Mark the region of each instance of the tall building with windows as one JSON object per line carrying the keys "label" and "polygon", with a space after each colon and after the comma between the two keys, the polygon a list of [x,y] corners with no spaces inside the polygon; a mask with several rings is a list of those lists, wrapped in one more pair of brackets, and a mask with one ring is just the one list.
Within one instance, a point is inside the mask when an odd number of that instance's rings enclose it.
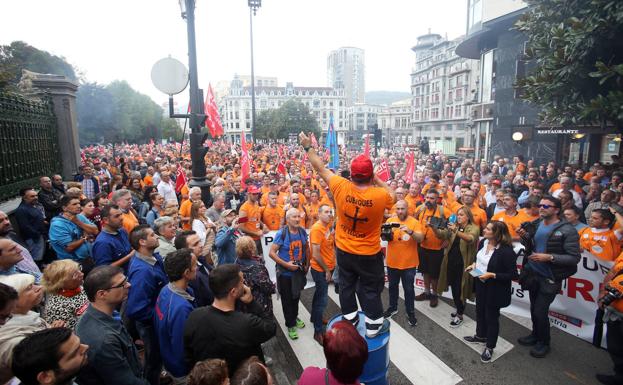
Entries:
{"label": "tall building with windows", "polygon": [[466,38],[456,49],[457,54],[462,57],[481,60],[480,79],[476,101],[472,108],[471,115],[476,133],[477,142],[476,147],[479,157],[491,160],[496,155],[512,156],[514,154],[521,154],[540,163],[555,160],[559,163],[566,162],[591,164],[597,161],[609,162],[612,155],[618,155],[621,142],[617,132],[609,131],[599,127],[582,127],[575,129],[545,126],[538,119],[538,108],[521,99],[521,90],[514,87],[516,81],[529,73],[535,63],[526,60],[525,56],[526,36],[513,28],[514,24],[528,9],[527,3],[521,0],[467,0],[468,10]]}
{"label": "tall building with windows", "polygon": [[382,130],[383,147],[390,148],[394,146],[411,145],[416,144],[415,139],[414,130],[411,123],[413,114],[412,109],[412,99],[410,98],[391,103],[390,105],[384,108],[378,115],[378,128]]}
{"label": "tall building with windows", "polygon": [[[307,106],[312,114],[317,120],[320,130],[325,134],[328,128],[330,116],[334,116],[334,122],[339,144],[344,143],[347,126],[347,109],[343,90],[337,90],[327,87],[296,87],[289,81],[285,87],[269,86],[255,86],[256,110],[256,115],[263,110],[279,108],[284,102],[293,99],[301,102]],[[218,101],[221,117],[226,139],[239,143],[242,133],[246,134],[249,140],[251,136],[251,85],[245,85],[240,77],[235,76],[231,83],[227,94]]]}
{"label": "tall building with windows", "polygon": [[418,141],[425,136],[428,140],[432,151],[441,150],[447,154],[453,154],[457,151],[466,151],[472,146],[473,140],[471,128],[468,124],[468,105],[473,99],[475,93],[478,69],[478,61],[459,57],[455,53],[456,46],[461,42],[461,38],[453,40],[448,40],[437,34],[429,34],[418,37],[417,44],[411,49],[415,52],[416,60],[411,75],[412,107],[413,113],[411,123],[414,133]]}
{"label": "tall building with windows", "polygon": [[335,89],[343,90],[345,95],[347,106],[351,106],[357,103],[365,103],[365,69],[364,50],[359,48],[351,47],[342,47],[338,49],[330,52],[327,58],[327,76],[328,86]]}

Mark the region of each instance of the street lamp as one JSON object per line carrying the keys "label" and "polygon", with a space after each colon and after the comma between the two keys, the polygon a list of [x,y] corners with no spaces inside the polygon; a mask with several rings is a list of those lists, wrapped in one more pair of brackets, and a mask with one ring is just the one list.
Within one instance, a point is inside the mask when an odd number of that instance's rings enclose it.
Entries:
{"label": "street lamp", "polygon": [[[256,123],[255,92],[254,64],[253,41],[253,18],[256,14],[257,9],[261,8],[261,0],[248,0],[248,5],[250,9],[250,41],[251,63],[251,97],[252,119],[251,129],[252,131],[252,140],[255,141],[256,131]],[[245,135],[244,130],[242,135]]]}
{"label": "street lamp", "polygon": [[202,200],[206,206],[212,205],[212,198],[210,192],[210,184],[206,177],[206,173],[205,156],[208,150],[203,147],[203,143],[207,138],[207,134],[202,133],[201,122],[204,118],[203,109],[203,96],[200,92],[198,86],[197,58],[196,49],[195,26],[195,0],[178,0],[181,12],[181,17],[186,20],[187,26],[188,50],[189,64],[190,108],[189,121],[191,130],[190,139],[190,146],[192,169],[192,175],[189,187],[200,186]]}

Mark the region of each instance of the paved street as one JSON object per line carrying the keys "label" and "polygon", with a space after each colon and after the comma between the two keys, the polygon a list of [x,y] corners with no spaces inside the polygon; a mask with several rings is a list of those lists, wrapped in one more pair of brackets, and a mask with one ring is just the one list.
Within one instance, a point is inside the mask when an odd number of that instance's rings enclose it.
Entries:
{"label": "paved street", "polygon": [[[500,336],[492,364],[484,364],[480,362],[481,345],[472,346],[464,342],[462,337],[475,332],[475,306],[468,305],[464,324],[456,329],[449,328],[451,307],[447,299],[443,299],[437,308],[431,309],[426,302],[416,304],[417,327],[408,326],[402,298],[399,303],[399,313],[392,318],[390,345],[390,364],[389,377],[392,385],[422,384],[515,384],[519,385],[534,384],[595,384],[594,373],[611,371],[612,364],[605,350],[595,348],[590,344],[552,327],[552,351],[546,359],[534,359],[529,354],[529,348],[518,345],[515,339],[528,333],[525,319],[513,319],[505,315],[501,317]],[[312,339],[313,327],[309,319],[314,288],[304,290],[298,316],[307,323],[307,327],[299,332],[300,340],[292,341],[285,336],[280,303],[275,301],[275,314],[280,323],[277,337],[267,344],[265,350],[272,359],[271,367],[279,385],[295,384],[303,368],[310,365],[324,366],[324,358],[321,347]],[[331,285],[327,317],[339,313],[339,301]],[[388,304],[387,289],[383,294],[383,305]]]}

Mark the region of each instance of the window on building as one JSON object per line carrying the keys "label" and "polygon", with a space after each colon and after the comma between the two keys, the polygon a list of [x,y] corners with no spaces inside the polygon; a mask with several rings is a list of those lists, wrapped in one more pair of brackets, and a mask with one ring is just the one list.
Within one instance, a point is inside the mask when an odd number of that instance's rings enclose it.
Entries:
{"label": "window on building", "polygon": [[250,119],[250,111],[246,111],[245,114],[245,119]]}
{"label": "window on building", "polygon": [[458,118],[462,117],[462,106],[455,106],[454,109],[454,116]]}
{"label": "window on building", "polygon": [[448,100],[451,101],[453,100],[453,93],[454,92],[450,91],[448,93]]}
{"label": "window on building", "polygon": [[238,122],[235,123],[235,128],[238,129],[240,128],[240,126]]}
{"label": "window on building", "polygon": [[235,119],[239,119],[239,111],[236,111],[235,114]]}
{"label": "window on building", "polygon": [[457,101],[463,100],[463,89],[461,88],[457,88],[455,94],[455,100],[459,100]]}
{"label": "window on building", "polygon": [[250,129],[250,122],[246,122],[246,128],[249,129]]}

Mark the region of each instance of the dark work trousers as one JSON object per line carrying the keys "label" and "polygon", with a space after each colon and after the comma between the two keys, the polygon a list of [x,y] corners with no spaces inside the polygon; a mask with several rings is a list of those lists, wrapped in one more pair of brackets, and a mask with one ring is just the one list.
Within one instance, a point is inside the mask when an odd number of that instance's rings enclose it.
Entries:
{"label": "dark work trousers", "polygon": [[339,271],[339,283],[340,287],[339,294],[341,310],[344,315],[358,311],[357,298],[367,318],[374,320],[381,319],[383,314],[383,307],[381,299],[381,294],[384,287],[384,271],[383,254],[379,251],[377,255],[365,256],[351,254],[337,248],[336,258]]}
{"label": "dark work trousers", "polygon": [[463,258],[459,255],[452,258],[450,255],[449,258],[447,268],[447,280],[452,292],[452,296],[458,315],[463,315],[464,313],[465,305],[462,299],[462,283],[464,267],[463,266]]}
{"label": "dark work trousers", "polygon": [[144,345],[144,378],[152,385],[158,385],[160,382],[160,376],[162,368],[162,362],[158,338],[152,322],[146,322],[136,321],[136,327],[139,335]]}
{"label": "dark work trousers", "polygon": [[536,337],[537,341],[546,345],[550,345],[550,324],[548,315],[550,306],[561,289],[561,282],[552,281],[541,276],[538,276],[533,286],[529,290],[530,308],[532,324],[532,334]]}
{"label": "dark work trousers", "polygon": [[616,321],[609,321],[607,324],[607,337],[606,335],[608,350],[609,354],[614,364],[614,369],[615,375],[623,384],[623,321],[620,320]]}
{"label": "dark work trousers", "polygon": [[388,267],[389,293],[389,309],[397,310],[399,291],[399,282],[402,281],[405,299],[405,307],[408,315],[414,315],[415,298],[414,281],[416,272],[416,268],[400,269],[396,269]]}
{"label": "dark work trousers", "polygon": [[494,349],[496,346],[499,333],[499,327],[500,307],[496,306],[491,306],[491,304],[487,303],[487,291],[492,289],[487,284],[482,282],[478,279],[475,279],[476,299],[476,307],[477,319],[476,334],[477,336],[486,338],[486,347],[489,348]]}
{"label": "dark work trousers", "polygon": [[293,298],[292,287],[292,280],[291,276],[286,276],[283,274],[279,274],[277,278],[277,283],[279,291],[286,327],[291,328],[296,326],[296,320],[298,316],[298,309],[300,297]]}

